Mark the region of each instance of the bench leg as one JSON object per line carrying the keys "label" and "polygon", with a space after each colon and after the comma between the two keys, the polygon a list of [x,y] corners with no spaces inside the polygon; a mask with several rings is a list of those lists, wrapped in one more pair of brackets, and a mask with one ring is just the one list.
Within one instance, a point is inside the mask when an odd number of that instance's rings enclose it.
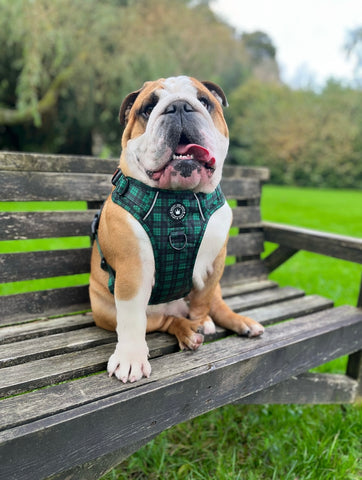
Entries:
{"label": "bench leg", "polygon": [[[362,401],[362,350],[349,356],[347,368],[347,375],[354,379],[358,381],[358,388],[356,394],[357,398],[355,399],[358,401]],[[357,303],[357,307],[362,309],[362,278],[361,283],[359,295]]]}
{"label": "bench leg", "polygon": [[151,435],[135,443],[122,448],[119,450],[105,455],[91,462],[89,462],[69,470],[48,477],[47,480],[97,480],[113,468],[115,467],[158,435]]}

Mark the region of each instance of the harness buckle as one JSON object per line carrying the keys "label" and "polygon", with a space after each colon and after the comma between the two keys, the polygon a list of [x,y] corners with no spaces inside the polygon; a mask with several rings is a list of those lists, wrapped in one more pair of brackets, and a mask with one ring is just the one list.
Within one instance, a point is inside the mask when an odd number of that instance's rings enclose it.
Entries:
{"label": "harness buckle", "polygon": [[115,186],[117,186],[117,183],[120,177],[123,175],[121,169],[119,168],[117,168],[114,173],[112,178],[111,183]]}
{"label": "harness buckle", "polygon": [[95,240],[97,235],[98,227],[99,227],[100,215],[101,211],[100,211],[96,213],[91,223],[91,231],[92,239]]}

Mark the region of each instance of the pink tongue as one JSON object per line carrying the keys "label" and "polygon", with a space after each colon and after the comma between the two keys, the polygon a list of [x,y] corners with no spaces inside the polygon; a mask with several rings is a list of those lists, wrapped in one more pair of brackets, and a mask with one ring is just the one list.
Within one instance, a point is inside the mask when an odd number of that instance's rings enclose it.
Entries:
{"label": "pink tongue", "polygon": [[205,148],[199,145],[195,144],[190,144],[186,145],[178,145],[174,153],[181,155],[192,154],[196,160],[203,162],[209,165],[214,165],[215,161],[215,158],[211,156],[210,152]]}

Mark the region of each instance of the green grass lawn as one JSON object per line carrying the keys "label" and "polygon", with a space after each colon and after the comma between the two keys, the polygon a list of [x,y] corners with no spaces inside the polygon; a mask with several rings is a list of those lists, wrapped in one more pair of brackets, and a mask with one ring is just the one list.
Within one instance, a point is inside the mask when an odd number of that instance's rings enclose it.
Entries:
{"label": "green grass lawn", "polygon": [[[103,480],[129,479],[246,480],[356,480],[362,478],[362,406],[300,406],[296,405],[280,406],[274,405],[268,406],[244,405],[240,406],[228,406],[177,426],[163,433],[103,478]],[[348,235],[362,236],[362,193],[354,191],[334,191],[265,186],[263,190],[262,212],[265,220],[290,224]],[[333,299],[338,304],[355,304],[361,276],[361,268],[351,263],[300,252],[273,273],[272,278],[282,285],[291,285],[302,288],[309,293],[318,293]],[[345,368],[345,359],[329,363],[325,370],[338,372]],[[267,244],[267,252],[275,247]]]}

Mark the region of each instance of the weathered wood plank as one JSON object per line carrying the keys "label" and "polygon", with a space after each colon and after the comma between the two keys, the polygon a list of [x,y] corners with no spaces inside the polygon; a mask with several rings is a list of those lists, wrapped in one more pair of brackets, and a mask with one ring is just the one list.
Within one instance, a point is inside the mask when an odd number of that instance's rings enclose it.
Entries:
{"label": "weathered wood plank", "polygon": [[85,314],[48,319],[35,321],[23,324],[14,325],[0,328],[0,345],[36,338],[88,327],[94,325],[93,317],[90,312]]}
{"label": "weathered wood plank", "polygon": [[362,400],[362,350],[359,351],[349,356],[347,370],[347,375],[356,380],[357,382],[357,390],[356,394],[357,394],[360,400]]}
{"label": "weathered wood plank", "polygon": [[[64,317],[33,321],[25,324],[19,324],[0,328],[0,345],[54,334],[78,329],[88,327],[94,324],[91,312],[79,315],[69,315]],[[277,298],[280,300],[280,294],[276,293],[276,297],[272,296],[270,290],[277,290],[277,283],[266,281],[241,285],[237,285],[224,288],[223,291],[224,297],[227,298],[233,295],[248,295],[243,299],[247,301],[248,307],[259,305],[261,301],[265,304],[265,299],[258,296],[254,297],[254,304],[252,298],[248,296],[253,292],[262,292],[268,290],[265,294],[272,299]],[[298,289],[292,289],[296,292],[300,292]]]}
{"label": "weathered wood plank", "polygon": [[299,298],[305,296],[304,291],[291,287],[285,287],[281,288],[275,288],[239,295],[234,295],[233,297],[227,298],[225,300],[228,306],[235,311],[240,311],[252,308],[260,308],[267,305],[293,299]]}
{"label": "weathered wood plank", "polygon": [[[22,480],[33,478],[42,479],[48,475],[55,474],[144,438],[146,430],[148,435],[155,434],[171,426],[240,398],[257,392],[305,371],[323,362],[337,357],[343,352],[353,352],[362,347],[362,313],[355,309],[341,308],[334,310],[335,316],[327,312],[294,321],[291,329],[285,329],[282,324],[271,327],[268,335],[253,341],[230,337],[193,353],[177,353],[170,358],[164,357],[153,360],[154,371],[152,380],[142,380],[133,387],[106,379],[120,391],[101,399],[34,422],[7,430],[0,434],[1,443],[0,450],[2,461],[0,471],[2,478]],[[102,394],[99,381],[97,389],[91,388],[93,393]],[[77,387],[78,382],[72,382],[61,387]],[[19,450],[23,454],[14,463],[14,456]],[[69,392],[58,400],[71,398]],[[37,393],[44,395],[50,393],[45,390]],[[85,380],[96,381],[99,377],[95,377]],[[36,454],[37,462],[33,461]],[[84,402],[84,388],[82,394]]]}
{"label": "weathered wood plank", "polygon": [[78,236],[89,236],[91,222],[97,210],[86,210],[84,211],[64,211],[30,212],[0,212],[0,222],[1,226],[0,233],[0,240],[18,240],[29,239],[52,238]]}
{"label": "weathered wood plank", "polygon": [[235,283],[237,284],[224,286],[222,288],[223,299],[234,295],[245,294],[278,287],[277,283],[270,280],[259,280],[261,281],[253,282],[251,281],[245,284]]}
{"label": "weathered wood plank", "polygon": [[0,171],[33,172],[80,173],[103,173],[112,176],[119,162],[117,159],[102,159],[89,156],[53,154],[23,153],[25,152],[6,152],[0,152]]}
{"label": "weathered wood plank", "polygon": [[62,288],[55,290],[46,290],[6,296],[0,296],[0,325],[9,325],[52,316],[56,316],[84,311],[90,308],[88,285],[82,285],[82,286]]}
{"label": "weathered wood plank", "polygon": [[[119,163],[119,159],[114,158],[110,159],[102,159],[97,157],[76,155],[46,154],[1,151],[0,154],[0,170],[11,171],[28,171],[51,172],[105,173],[112,175]],[[264,181],[268,180],[270,176],[268,169],[263,167],[248,167],[233,165],[224,165],[224,175],[227,176],[241,178],[253,178]]]}
{"label": "weathered wood plank", "polygon": [[102,201],[108,196],[111,190],[111,176],[103,174],[94,174],[86,173],[76,175],[72,173],[25,172],[13,172],[3,172],[0,177],[0,201]]}
{"label": "weathered wood plank", "polygon": [[[74,201],[78,200],[85,201],[102,201],[108,196],[111,190],[111,176],[104,174],[81,173],[83,174],[43,172],[22,172],[4,171],[0,177],[0,201]],[[260,186],[258,180],[250,179],[232,179],[224,178],[221,183],[223,191],[228,198],[239,199],[260,198]]]}
{"label": "weathered wood plank", "polygon": [[97,480],[99,479],[110,470],[120,464],[123,460],[137,451],[143,446],[150,442],[156,435],[151,435],[149,436],[145,435],[145,437],[136,442],[119,449],[115,452],[109,453],[100,457],[95,461],[90,461],[69,470],[61,472],[60,474],[53,475],[47,478],[47,480]]}
{"label": "weathered wood plank", "polygon": [[[114,342],[116,338],[114,333],[92,326],[92,315],[86,314],[30,323],[26,325],[19,325],[0,329],[0,363],[0,367],[10,366],[37,359],[83,349],[109,342]],[[304,295],[303,291],[290,287],[279,289],[275,288],[247,294],[227,299],[227,304],[232,308],[239,311],[272,304],[278,302],[300,297]],[[38,337],[46,337],[40,341]],[[13,343],[9,342],[12,338]]]}
{"label": "weathered wood plank", "polygon": [[91,248],[82,248],[80,249],[58,250],[3,254],[0,258],[0,283],[35,279],[86,273],[90,273],[90,266]]}
{"label": "weathered wood plank", "polygon": [[290,247],[279,246],[278,248],[265,258],[264,257],[264,262],[269,272],[271,272],[277,268],[299,251]]}
{"label": "weathered wood plank", "polygon": [[221,187],[224,193],[228,198],[236,200],[256,198],[260,198],[261,192],[260,181],[253,179],[247,179],[223,178],[221,182]]}
{"label": "weathered wood plank", "polygon": [[[4,396],[59,382],[104,369],[109,355],[113,353],[114,345],[103,345],[86,350],[79,355],[77,352],[61,354],[57,355],[50,359],[46,358],[32,361],[22,365],[7,367],[2,370],[3,374],[0,378],[0,395]],[[310,296],[252,309],[242,310],[242,299],[239,306],[234,305],[235,309],[266,325],[281,320],[298,317],[325,309],[332,303],[318,296]],[[148,340],[151,358],[178,350],[178,344],[174,336],[163,334],[150,334]],[[81,344],[82,331],[74,335]],[[32,348],[36,350],[36,341],[28,341],[34,343]],[[6,344],[3,348],[8,352],[10,347]],[[68,339],[72,334],[63,334]],[[47,353],[50,350],[45,347]]]}
{"label": "weathered wood plank", "polygon": [[[283,323],[267,328],[267,334],[256,339],[247,339],[240,337],[230,337],[221,341],[206,345],[196,352],[181,352],[168,356],[153,359],[152,364],[153,372],[150,380],[144,379],[137,383],[124,385],[114,378],[109,379],[106,374],[102,374],[55,386],[49,389],[29,393],[25,396],[13,397],[1,401],[3,415],[0,421],[0,431],[30,421],[97,400],[121,392],[136,388],[150,382],[156,382],[163,378],[171,377],[202,365],[208,366],[211,358],[211,365],[218,361],[232,357],[233,353],[228,347],[233,344],[233,348],[238,354],[251,355],[256,351],[275,348],[279,350],[283,342],[294,343],[296,335],[299,341],[315,336],[319,336],[322,330],[332,331],[336,328],[340,334],[344,327],[349,325],[350,319],[359,320],[358,329],[362,328],[362,312],[357,312],[351,307],[339,307],[332,312],[319,312],[297,320],[290,322],[289,329],[285,329]],[[321,343],[321,349],[318,354],[318,361],[324,363],[324,350],[329,347]],[[311,362],[309,354],[306,358],[300,359],[304,362]],[[337,354],[334,348],[338,350],[343,347],[333,346],[333,355]],[[359,347],[354,343],[351,352]],[[362,337],[357,339],[357,345],[362,342]],[[304,371],[312,367],[307,365]],[[245,392],[241,390],[243,397]],[[108,347],[98,347],[104,349]]]}
{"label": "weathered wood plank", "polygon": [[261,225],[261,220],[260,207],[252,206],[242,206],[233,208],[233,227],[241,227],[245,228],[250,227],[256,227]]}
{"label": "weathered wood plank", "polygon": [[265,181],[269,180],[270,176],[270,172],[268,168],[260,167],[248,167],[236,165],[224,165],[223,172],[223,176],[227,177],[244,178],[254,178],[264,182]]}
{"label": "weathered wood plank", "polygon": [[76,351],[80,352],[85,349],[109,343],[115,343],[116,339],[116,333],[112,332],[92,326],[90,327],[68,332],[64,332],[46,336],[41,339],[38,338],[20,341],[15,343],[2,345],[0,348],[0,368],[17,365],[33,361]]}
{"label": "weathered wood plank", "polygon": [[[275,322],[302,316],[327,309],[332,312],[331,307],[333,307],[333,301],[317,295],[311,295],[280,302],[275,304],[249,309],[239,309],[236,301],[233,306],[234,310],[239,312],[256,320],[265,325]],[[286,328],[289,326],[289,322],[287,323]]]}
{"label": "weathered wood plank", "polygon": [[264,251],[264,238],[262,232],[257,232],[244,233],[234,236],[230,236],[227,247],[227,251],[228,255],[233,256],[244,256],[257,255]]}
{"label": "weathered wood plank", "polygon": [[358,263],[362,263],[362,239],[349,237],[330,233],[315,231],[307,229],[272,223],[270,222],[264,222],[263,225],[266,240],[284,246],[298,250],[304,250],[326,255]]}
{"label": "weathered wood plank", "polygon": [[345,375],[333,374],[305,373],[298,376],[294,376],[282,382],[264,390],[243,398],[235,403],[240,404],[337,404],[354,403],[357,389],[357,382],[353,380]]}
{"label": "weathered wood plank", "polygon": [[237,283],[243,284],[267,279],[267,274],[268,274],[265,264],[260,260],[250,260],[236,263],[232,265],[228,265],[225,267],[221,283],[224,286]]}

